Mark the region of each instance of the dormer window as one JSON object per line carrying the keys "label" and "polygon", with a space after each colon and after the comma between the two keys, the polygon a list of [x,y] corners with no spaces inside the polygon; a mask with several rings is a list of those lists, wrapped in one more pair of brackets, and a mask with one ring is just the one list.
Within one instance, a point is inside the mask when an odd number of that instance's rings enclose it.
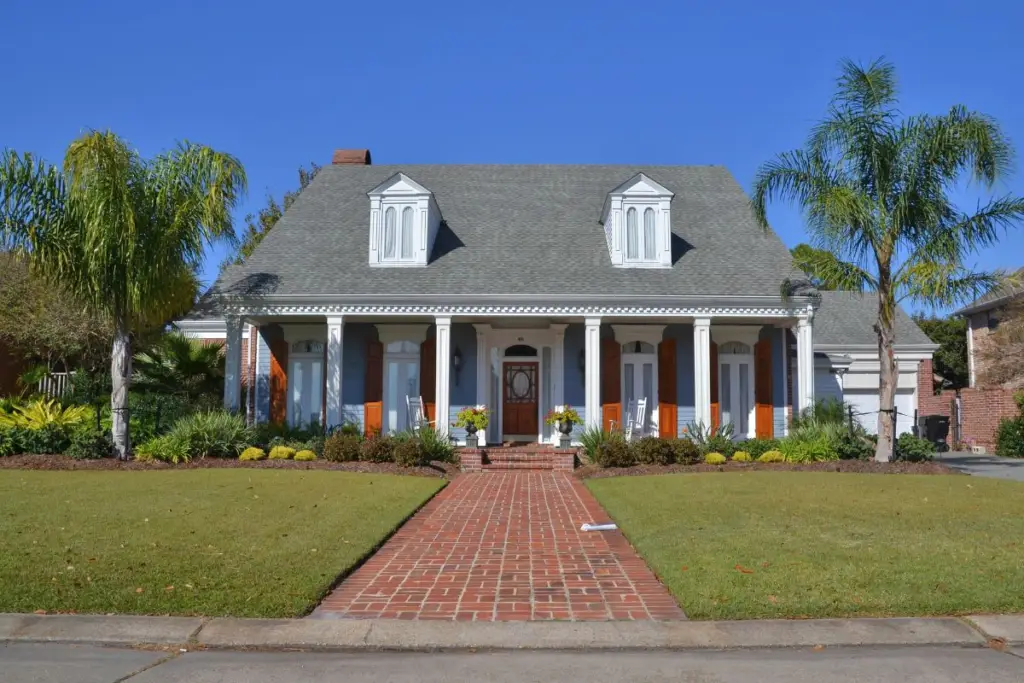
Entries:
{"label": "dormer window", "polygon": [[433,196],[432,192],[402,173],[398,173],[368,193],[370,200],[370,221],[369,262],[371,266],[426,266],[441,219],[441,215]]}
{"label": "dormer window", "polygon": [[673,193],[649,178],[641,172],[609,193],[602,216],[610,257],[613,265],[620,267],[649,268],[671,267],[671,225],[670,212]]}

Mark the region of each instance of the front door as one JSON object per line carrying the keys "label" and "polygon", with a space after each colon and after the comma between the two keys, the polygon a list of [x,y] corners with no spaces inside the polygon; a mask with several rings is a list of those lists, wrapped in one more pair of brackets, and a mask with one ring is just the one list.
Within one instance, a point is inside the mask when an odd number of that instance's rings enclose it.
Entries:
{"label": "front door", "polygon": [[538,412],[538,372],[539,366],[537,362],[527,362],[516,361],[504,363],[502,422],[503,435],[510,437],[528,437],[536,440],[539,431]]}
{"label": "front door", "polygon": [[726,349],[733,353],[719,353],[720,364],[719,369],[719,398],[721,409],[721,425],[731,424],[733,428],[733,439],[740,440],[755,436],[755,411],[753,377],[753,355],[747,353],[749,346],[736,343],[730,343],[736,348]]}

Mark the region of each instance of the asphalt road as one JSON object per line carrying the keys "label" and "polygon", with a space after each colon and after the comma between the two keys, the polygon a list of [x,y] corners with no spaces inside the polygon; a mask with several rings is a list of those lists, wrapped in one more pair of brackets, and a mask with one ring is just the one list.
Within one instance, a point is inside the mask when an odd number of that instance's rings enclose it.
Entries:
{"label": "asphalt road", "polygon": [[569,683],[826,683],[841,682],[960,683],[1018,683],[1024,679],[1024,656],[982,648],[851,648],[756,650],[716,652],[672,652],[668,651],[579,653],[500,652],[496,653],[363,653],[355,654],[241,652],[210,651],[180,654],[64,645],[14,644],[0,646],[0,679],[6,683],[216,683],[323,683],[327,682],[460,683],[467,681]]}
{"label": "asphalt road", "polygon": [[1024,482],[1024,459],[1005,458],[994,455],[981,455],[968,452],[947,452],[937,454],[937,460],[955,469],[975,476],[1004,479]]}

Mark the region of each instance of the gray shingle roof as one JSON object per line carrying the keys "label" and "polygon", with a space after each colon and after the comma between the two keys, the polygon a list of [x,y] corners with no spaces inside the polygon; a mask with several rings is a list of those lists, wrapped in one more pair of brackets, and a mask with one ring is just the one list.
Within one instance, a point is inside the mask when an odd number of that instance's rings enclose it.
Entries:
{"label": "gray shingle roof", "polygon": [[1008,276],[1005,282],[956,312],[957,315],[964,315],[994,308],[1016,297],[1024,294],[1024,268],[1021,268]]}
{"label": "gray shingle roof", "polygon": [[[875,295],[849,291],[822,291],[820,307],[814,318],[814,326],[813,337],[815,345],[876,345],[878,340],[873,327],[877,319],[877,299]],[[901,307],[897,309],[896,324],[896,345],[915,344],[928,344],[932,342]]]}
{"label": "gray shingle roof", "polygon": [[[562,165],[337,165],[324,167],[244,265],[230,268],[214,287],[216,292],[244,296],[248,293],[281,295],[436,294],[594,294],[755,295],[778,296],[783,279],[802,276],[793,269],[788,250],[774,233],[764,233],[754,221],[746,195],[728,171],[723,167]],[[444,221],[427,268],[372,268],[368,265],[369,203],[367,192],[400,170],[433,192]],[[669,269],[626,269],[612,267],[599,215],[608,192],[641,171],[672,191],[673,268]]]}

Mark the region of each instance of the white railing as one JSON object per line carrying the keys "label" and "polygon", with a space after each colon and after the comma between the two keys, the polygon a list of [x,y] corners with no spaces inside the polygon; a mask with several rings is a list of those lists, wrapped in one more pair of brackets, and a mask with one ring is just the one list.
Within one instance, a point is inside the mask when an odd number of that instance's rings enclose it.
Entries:
{"label": "white railing", "polygon": [[59,398],[69,389],[72,372],[59,372],[46,375],[38,382],[37,389],[39,393],[52,398]]}

